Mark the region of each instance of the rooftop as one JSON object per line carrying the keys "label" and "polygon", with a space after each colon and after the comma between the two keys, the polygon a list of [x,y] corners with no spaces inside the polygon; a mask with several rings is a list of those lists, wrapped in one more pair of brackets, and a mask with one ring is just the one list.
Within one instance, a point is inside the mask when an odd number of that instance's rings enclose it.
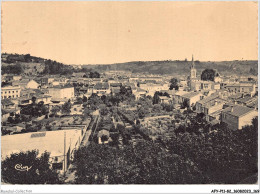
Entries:
{"label": "rooftop", "polygon": [[94,89],[108,89],[109,88],[109,84],[107,83],[97,83],[94,87]]}
{"label": "rooftop", "polygon": [[240,117],[252,111],[255,111],[253,110],[255,109],[251,108],[245,106],[235,105],[234,107],[233,105],[233,110],[231,113],[232,107],[228,107],[223,110],[222,112],[230,114],[237,117]]}
{"label": "rooftop", "polygon": [[44,151],[51,152],[51,157],[58,156],[60,156],[64,154],[64,134],[66,131],[66,149],[68,150],[70,146],[71,144],[71,146],[75,145],[78,139],[81,134],[81,130],[60,130],[56,131],[48,131],[44,132],[28,133],[2,136],[1,139],[1,146],[2,158],[4,158],[12,153],[17,153],[23,151],[27,151],[36,149],[39,150],[39,154],[43,153]]}
{"label": "rooftop", "polygon": [[14,105],[14,104],[11,100],[7,98],[8,99],[3,99],[1,100],[1,104],[6,106],[9,105]]}
{"label": "rooftop", "polygon": [[189,92],[187,93],[182,95],[182,97],[187,98],[191,98],[201,94],[201,92]]}

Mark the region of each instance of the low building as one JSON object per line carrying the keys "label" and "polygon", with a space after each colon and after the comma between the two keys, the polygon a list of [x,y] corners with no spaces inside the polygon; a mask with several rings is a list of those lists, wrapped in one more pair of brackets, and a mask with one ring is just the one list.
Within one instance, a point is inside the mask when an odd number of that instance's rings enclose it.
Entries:
{"label": "low building", "polygon": [[147,94],[146,90],[141,89],[141,88],[138,87],[133,90],[132,91],[132,92],[135,96],[136,100],[140,100],[139,99],[146,96]]}
{"label": "low building", "polygon": [[253,95],[256,93],[256,84],[254,83],[231,83],[226,85],[223,87],[229,91],[229,92],[234,93],[241,93]]}
{"label": "low building", "polygon": [[93,93],[98,95],[99,96],[106,95],[110,94],[110,89],[109,84],[105,82],[105,83],[100,82],[100,83],[95,84],[93,88]]}
{"label": "low building", "polygon": [[212,94],[211,96],[205,97],[201,100],[197,102],[196,103],[196,112],[198,113],[202,113],[206,115],[206,120],[209,121],[214,120],[212,119],[220,120],[221,110],[223,109],[223,105],[227,103],[227,101],[223,99],[220,98],[219,94]]}
{"label": "low building", "polygon": [[35,89],[39,88],[40,85],[35,81],[33,80],[27,79],[23,79],[19,81],[16,81],[12,82],[13,87],[14,86],[18,86],[22,89]]}
{"label": "low building", "polygon": [[39,132],[19,134],[2,136],[1,139],[1,148],[2,160],[7,156],[14,153],[24,152],[34,150],[38,150],[40,155],[46,151],[50,153],[50,159],[51,167],[61,173],[65,173],[74,155],[75,150],[79,148],[83,137],[87,129],[83,127],[80,129],[73,129],[53,131]]}
{"label": "low building", "polygon": [[1,101],[1,105],[2,109],[6,109],[15,108],[15,103],[13,102],[9,99],[4,99],[2,100]]}
{"label": "low building", "polygon": [[250,108],[245,106],[237,105],[233,105],[235,106],[230,106],[224,109],[221,114],[221,121],[227,124],[230,129],[234,130],[241,129],[245,126],[247,125],[251,125],[252,121],[252,119],[258,116],[258,112],[253,108]]}
{"label": "low building", "polygon": [[174,101],[178,103],[178,104],[182,104],[186,101],[189,107],[191,107],[195,106],[196,102],[197,102],[202,99],[204,95],[200,92],[185,92],[181,93],[176,93],[174,96]]}
{"label": "low building", "polygon": [[104,130],[99,131],[97,135],[98,139],[98,143],[101,144],[106,144],[110,142],[111,140],[109,131],[102,129]]}
{"label": "low building", "polygon": [[159,103],[162,104],[172,104],[172,98],[167,96],[159,96]]}
{"label": "low building", "polygon": [[169,89],[169,85],[166,83],[162,83],[162,82],[160,83],[156,82],[152,83],[148,81],[144,82],[139,84],[140,89],[142,89],[146,91],[147,95],[153,96],[154,95],[156,91],[166,90]]}
{"label": "low building", "polygon": [[19,114],[20,113],[20,109],[16,106],[14,102],[9,99],[4,99],[2,100],[1,101],[1,122],[3,122],[7,121],[8,117],[15,114]]}

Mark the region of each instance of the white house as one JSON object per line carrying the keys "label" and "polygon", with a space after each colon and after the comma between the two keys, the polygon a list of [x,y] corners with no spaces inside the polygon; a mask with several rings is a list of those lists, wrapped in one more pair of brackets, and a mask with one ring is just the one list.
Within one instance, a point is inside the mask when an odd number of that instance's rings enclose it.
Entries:
{"label": "white house", "polygon": [[48,88],[49,94],[52,98],[53,99],[73,99],[74,97],[74,87],[72,86],[55,86],[51,88]]}
{"label": "white house", "polygon": [[12,99],[17,98],[21,97],[20,96],[21,88],[17,86],[5,86],[7,87],[2,87],[1,90],[1,99],[12,98]]}
{"label": "white house", "polygon": [[180,94],[176,93],[174,96],[174,101],[180,104],[182,104],[185,100],[187,103],[190,107],[195,106],[196,102],[197,102],[202,99],[204,95],[200,92],[186,92],[182,94]]}

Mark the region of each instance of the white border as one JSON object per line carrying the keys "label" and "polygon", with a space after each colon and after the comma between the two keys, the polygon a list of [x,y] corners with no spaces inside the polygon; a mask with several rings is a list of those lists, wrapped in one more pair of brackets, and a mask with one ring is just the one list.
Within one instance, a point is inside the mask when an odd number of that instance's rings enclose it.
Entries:
{"label": "white border", "polygon": [[[213,190],[217,190],[219,191],[214,193],[223,193],[230,189],[234,194],[234,190],[251,190],[251,194],[255,190],[259,190],[259,176],[258,179],[258,184],[254,185],[1,185],[1,193],[201,193],[212,193]],[[260,4],[257,0],[253,0],[258,2],[258,33],[259,31],[259,12]],[[243,0],[214,0],[217,1],[245,1]],[[114,0],[87,0],[90,1],[116,1]],[[25,1],[23,0],[3,0],[6,1]],[[259,48],[258,50],[258,65],[259,63]],[[184,1],[198,1],[196,0],[181,0]],[[258,141],[259,143],[260,135],[258,132]],[[28,1],[41,1],[39,0],[25,0]],[[71,1],[69,0],[55,0],[58,1]],[[199,0],[202,1],[215,1],[213,0]],[[260,166],[259,159],[258,162],[258,170]],[[258,123],[258,131],[260,127],[260,123]],[[260,70],[258,67],[258,76],[260,72]],[[258,150],[260,150],[260,145],[258,144]],[[145,1],[154,1],[152,0],[142,0]],[[2,5],[2,1],[0,0],[0,4]],[[260,82],[258,78],[258,86]],[[76,0],[79,1],[86,1],[84,0]],[[130,0],[133,1],[140,1],[138,0]],[[172,1],[179,1],[177,0],[169,0]],[[259,44],[259,37],[258,39],[258,46]],[[119,1],[125,1],[123,0],[116,0]],[[41,0],[43,1],[47,1],[49,0]],[[27,189],[30,192],[26,192]],[[164,1],[162,0],[156,0],[159,1]],[[260,102],[259,97],[258,100]],[[1,9],[0,12],[1,15]],[[1,36],[1,30],[0,33]],[[1,46],[0,49],[1,52]],[[1,79],[1,73],[0,76]],[[51,0],[50,1],[55,1]]]}

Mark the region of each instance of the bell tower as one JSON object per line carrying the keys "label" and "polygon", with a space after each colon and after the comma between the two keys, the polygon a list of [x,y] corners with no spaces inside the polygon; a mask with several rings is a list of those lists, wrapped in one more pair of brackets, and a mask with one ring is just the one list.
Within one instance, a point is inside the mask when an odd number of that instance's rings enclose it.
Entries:
{"label": "bell tower", "polygon": [[195,79],[196,77],[196,72],[195,65],[193,57],[193,54],[192,56],[192,60],[190,72],[190,79]]}

